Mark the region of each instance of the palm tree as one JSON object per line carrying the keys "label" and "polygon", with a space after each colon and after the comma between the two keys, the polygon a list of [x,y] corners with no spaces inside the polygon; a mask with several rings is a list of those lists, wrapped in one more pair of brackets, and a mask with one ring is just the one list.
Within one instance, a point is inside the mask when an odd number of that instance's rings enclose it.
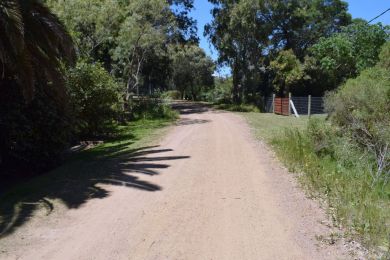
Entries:
{"label": "palm tree", "polygon": [[45,85],[50,85],[58,95],[64,94],[65,90],[63,76],[61,72],[62,61],[66,64],[70,64],[74,62],[75,56],[74,46],[71,38],[63,25],[55,15],[39,0],[0,0],[0,87],[11,81],[16,81],[20,87],[25,99],[28,101],[32,99],[34,95],[34,86],[39,81],[45,81]]}

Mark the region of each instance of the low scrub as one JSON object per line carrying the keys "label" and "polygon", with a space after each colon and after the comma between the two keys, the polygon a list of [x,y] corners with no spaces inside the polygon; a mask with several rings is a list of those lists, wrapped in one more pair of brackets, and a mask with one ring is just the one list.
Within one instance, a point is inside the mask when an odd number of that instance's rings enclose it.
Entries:
{"label": "low scrub", "polygon": [[281,135],[274,138],[272,143],[280,157],[292,171],[301,172],[300,178],[302,182],[313,193],[327,199],[334,220],[346,228],[350,234],[359,236],[365,245],[381,249],[385,254],[390,255],[390,117],[390,81],[388,64],[390,44],[386,44],[381,54],[381,59],[377,66],[363,71],[357,78],[348,80],[345,85],[327,96],[326,105],[330,120],[311,120],[305,130],[300,130],[289,128]]}
{"label": "low scrub", "polygon": [[364,71],[359,77],[350,80],[336,92],[328,95],[326,104],[327,108],[330,113],[330,118],[334,126],[338,127],[344,134],[349,136],[353,141],[373,157],[376,162],[376,166],[372,173],[375,182],[385,177],[385,181],[390,181],[390,81],[389,70],[377,67]]}
{"label": "low scrub", "polygon": [[351,235],[358,235],[367,246],[379,246],[387,249],[389,245],[390,223],[389,219],[390,213],[390,184],[376,181],[370,172],[375,168],[375,159],[369,156],[357,145],[339,132],[326,122],[317,121],[310,121],[307,130],[287,129],[283,135],[275,138],[272,142],[279,156],[288,166],[290,171],[301,172],[299,179],[314,195],[325,198],[335,221],[345,227]]}

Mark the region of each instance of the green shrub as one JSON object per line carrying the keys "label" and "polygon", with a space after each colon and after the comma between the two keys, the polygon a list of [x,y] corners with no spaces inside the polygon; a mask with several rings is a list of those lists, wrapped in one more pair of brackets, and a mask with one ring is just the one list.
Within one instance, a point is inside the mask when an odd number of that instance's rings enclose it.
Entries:
{"label": "green shrub", "polygon": [[91,64],[80,60],[76,66],[68,71],[67,76],[67,84],[71,100],[74,110],[76,133],[82,137],[86,137],[97,136],[109,132],[113,121],[120,107],[119,98],[119,86],[106,70],[99,63]]}
{"label": "green shrub", "polygon": [[390,70],[390,41],[388,42],[386,42],[382,47],[382,49],[379,55],[379,59],[378,66],[384,69]]}
{"label": "green shrub", "polygon": [[162,102],[157,99],[140,99],[142,100],[133,101],[129,107],[132,120],[147,119],[175,119],[178,117],[178,113],[172,109],[169,105]]}
{"label": "green shrub", "polygon": [[390,74],[388,70],[378,67],[363,70],[362,74],[355,79],[351,79],[336,92],[328,95],[326,99],[326,106],[333,124],[341,129],[344,135],[350,137],[352,142],[355,142],[373,156],[377,162],[375,169],[373,169],[374,181],[378,181],[380,177],[390,178],[390,79]]}
{"label": "green shrub", "polygon": [[47,92],[48,86],[44,87],[40,84],[36,84],[34,99],[30,102],[25,102],[22,92],[18,86],[12,82],[7,82],[8,88],[0,88],[0,167],[4,173],[11,173],[19,175],[26,175],[51,168],[58,163],[64,150],[68,145],[71,138],[72,128],[71,119],[67,107],[67,97],[64,95],[62,101],[55,99],[52,94]]}
{"label": "green shrub", "polygon": [[370,171],[376,162],[356,145],[351,140],[348,136],[344,136],[342,131],[337,130],[328,123],[321,120],[312,120],[306,130],[288,129],[283,133],[272,140],[272,144],[275,148],[278,155],[285,163],[291,171],[300,172],[299,179],[303,185],[307,187],[311,194],[324,198],[327,202],[329,207],[329,212],[337,224],[341,224],[353,236],[357,235],[366,246],[376,246],[386,247],[389,241],[390,227],[389,217],[390,211],[390,184],[374,183]]}
{"label": "green shrub", "polygon": [[380,61],[376,67],[364,70],[357,78],[348,80],[342,87],[335,92],[328,94],[326,101],[326,108],[329,113],[330,123],[319,120],[311,120],[306,130],[302,131],[289,129],[281,136],[272,141],[280,157],[284,160],[291,170],[303,172],[300,176],[301,181],[314,193],[326,198],[335,219],[345,227],[352,234],[358,234],[365,245],[386,248],[389,253],[390,215],[390,114],[390,74],[388,63],[390,57],[389,44],[385,44],[380,55]]}

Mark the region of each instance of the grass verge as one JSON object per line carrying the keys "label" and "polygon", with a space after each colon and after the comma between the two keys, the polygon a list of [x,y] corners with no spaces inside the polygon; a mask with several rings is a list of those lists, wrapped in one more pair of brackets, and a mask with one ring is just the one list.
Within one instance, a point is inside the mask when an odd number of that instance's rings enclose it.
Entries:
{"label": "grass verge", "polygon": [[[118,127],[116,136],[93,148],[73,155],[61,166],[47,173],[36,177],[24,183],[19,184],[6,192],[0,195],[0,238],[9,234],[25,223],[37,212],[44,211],[48,214],[56,210],[79,207],[91,199],[109,197],[108,185],[113,185],[139,189],[147,191],[157,191],[162,188],[155,184],[140,180],[138,176],[129,173],[133,161],[142,162],[145,155],[165,151],[158,148],[155,144],[166,132],[173,120],[165,119],[156,119],[154,120],[141,120],[132,122],[127,125]],[[145,163],[141,163],[135,171],[145,174],[157,174],[159,164],[154,165],[145,159]]]}
{"label": "grass verge", "polygon": [[218,109],[225,110],[233,112],[260,112],[259,108],[256,107],[256,106],[249,104],[216,104],[215,103],[214,108]]}
{"label": "grass verge", "polygon": [[372,160],[361,151],[352,145],[350,141],[336,135],[323,116],[317,116],[317,120],[309,121],[307,117],[296,118],[279,116],[271,114],[248,113],[244,114],[253,129],[256,136],[270,144],[282,162],[287,166],[290,171],[299,173],[298,178],[300,182],[312,196],[319,197],[327,202],[328,210],[336,225],[342,226],[346,231],[346,235],[362,242],[366,247],[375,251],[386,259],[389,255],[390,227],[390,185],[382,182],[373,182],[372,174],[373,164]]}

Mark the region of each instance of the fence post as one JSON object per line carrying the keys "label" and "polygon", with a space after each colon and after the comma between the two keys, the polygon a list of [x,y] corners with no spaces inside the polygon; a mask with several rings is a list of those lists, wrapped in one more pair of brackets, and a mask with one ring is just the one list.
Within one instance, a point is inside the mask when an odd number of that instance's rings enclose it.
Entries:
{"label": "fence post", "polygon": [[288,107],[288,115],[291,115],[291,107],[290,102],[292,97],[291,92],[289,92],[289,96]]}
{"label": "fence post", "polygon": [[275,113],[275,95],[273,92],[272,97],[272,113]]}
{"label": "fence post", "polygon": [[310,118],[311,112],[311,95],[309,95],[308,98],[308,115]]}

